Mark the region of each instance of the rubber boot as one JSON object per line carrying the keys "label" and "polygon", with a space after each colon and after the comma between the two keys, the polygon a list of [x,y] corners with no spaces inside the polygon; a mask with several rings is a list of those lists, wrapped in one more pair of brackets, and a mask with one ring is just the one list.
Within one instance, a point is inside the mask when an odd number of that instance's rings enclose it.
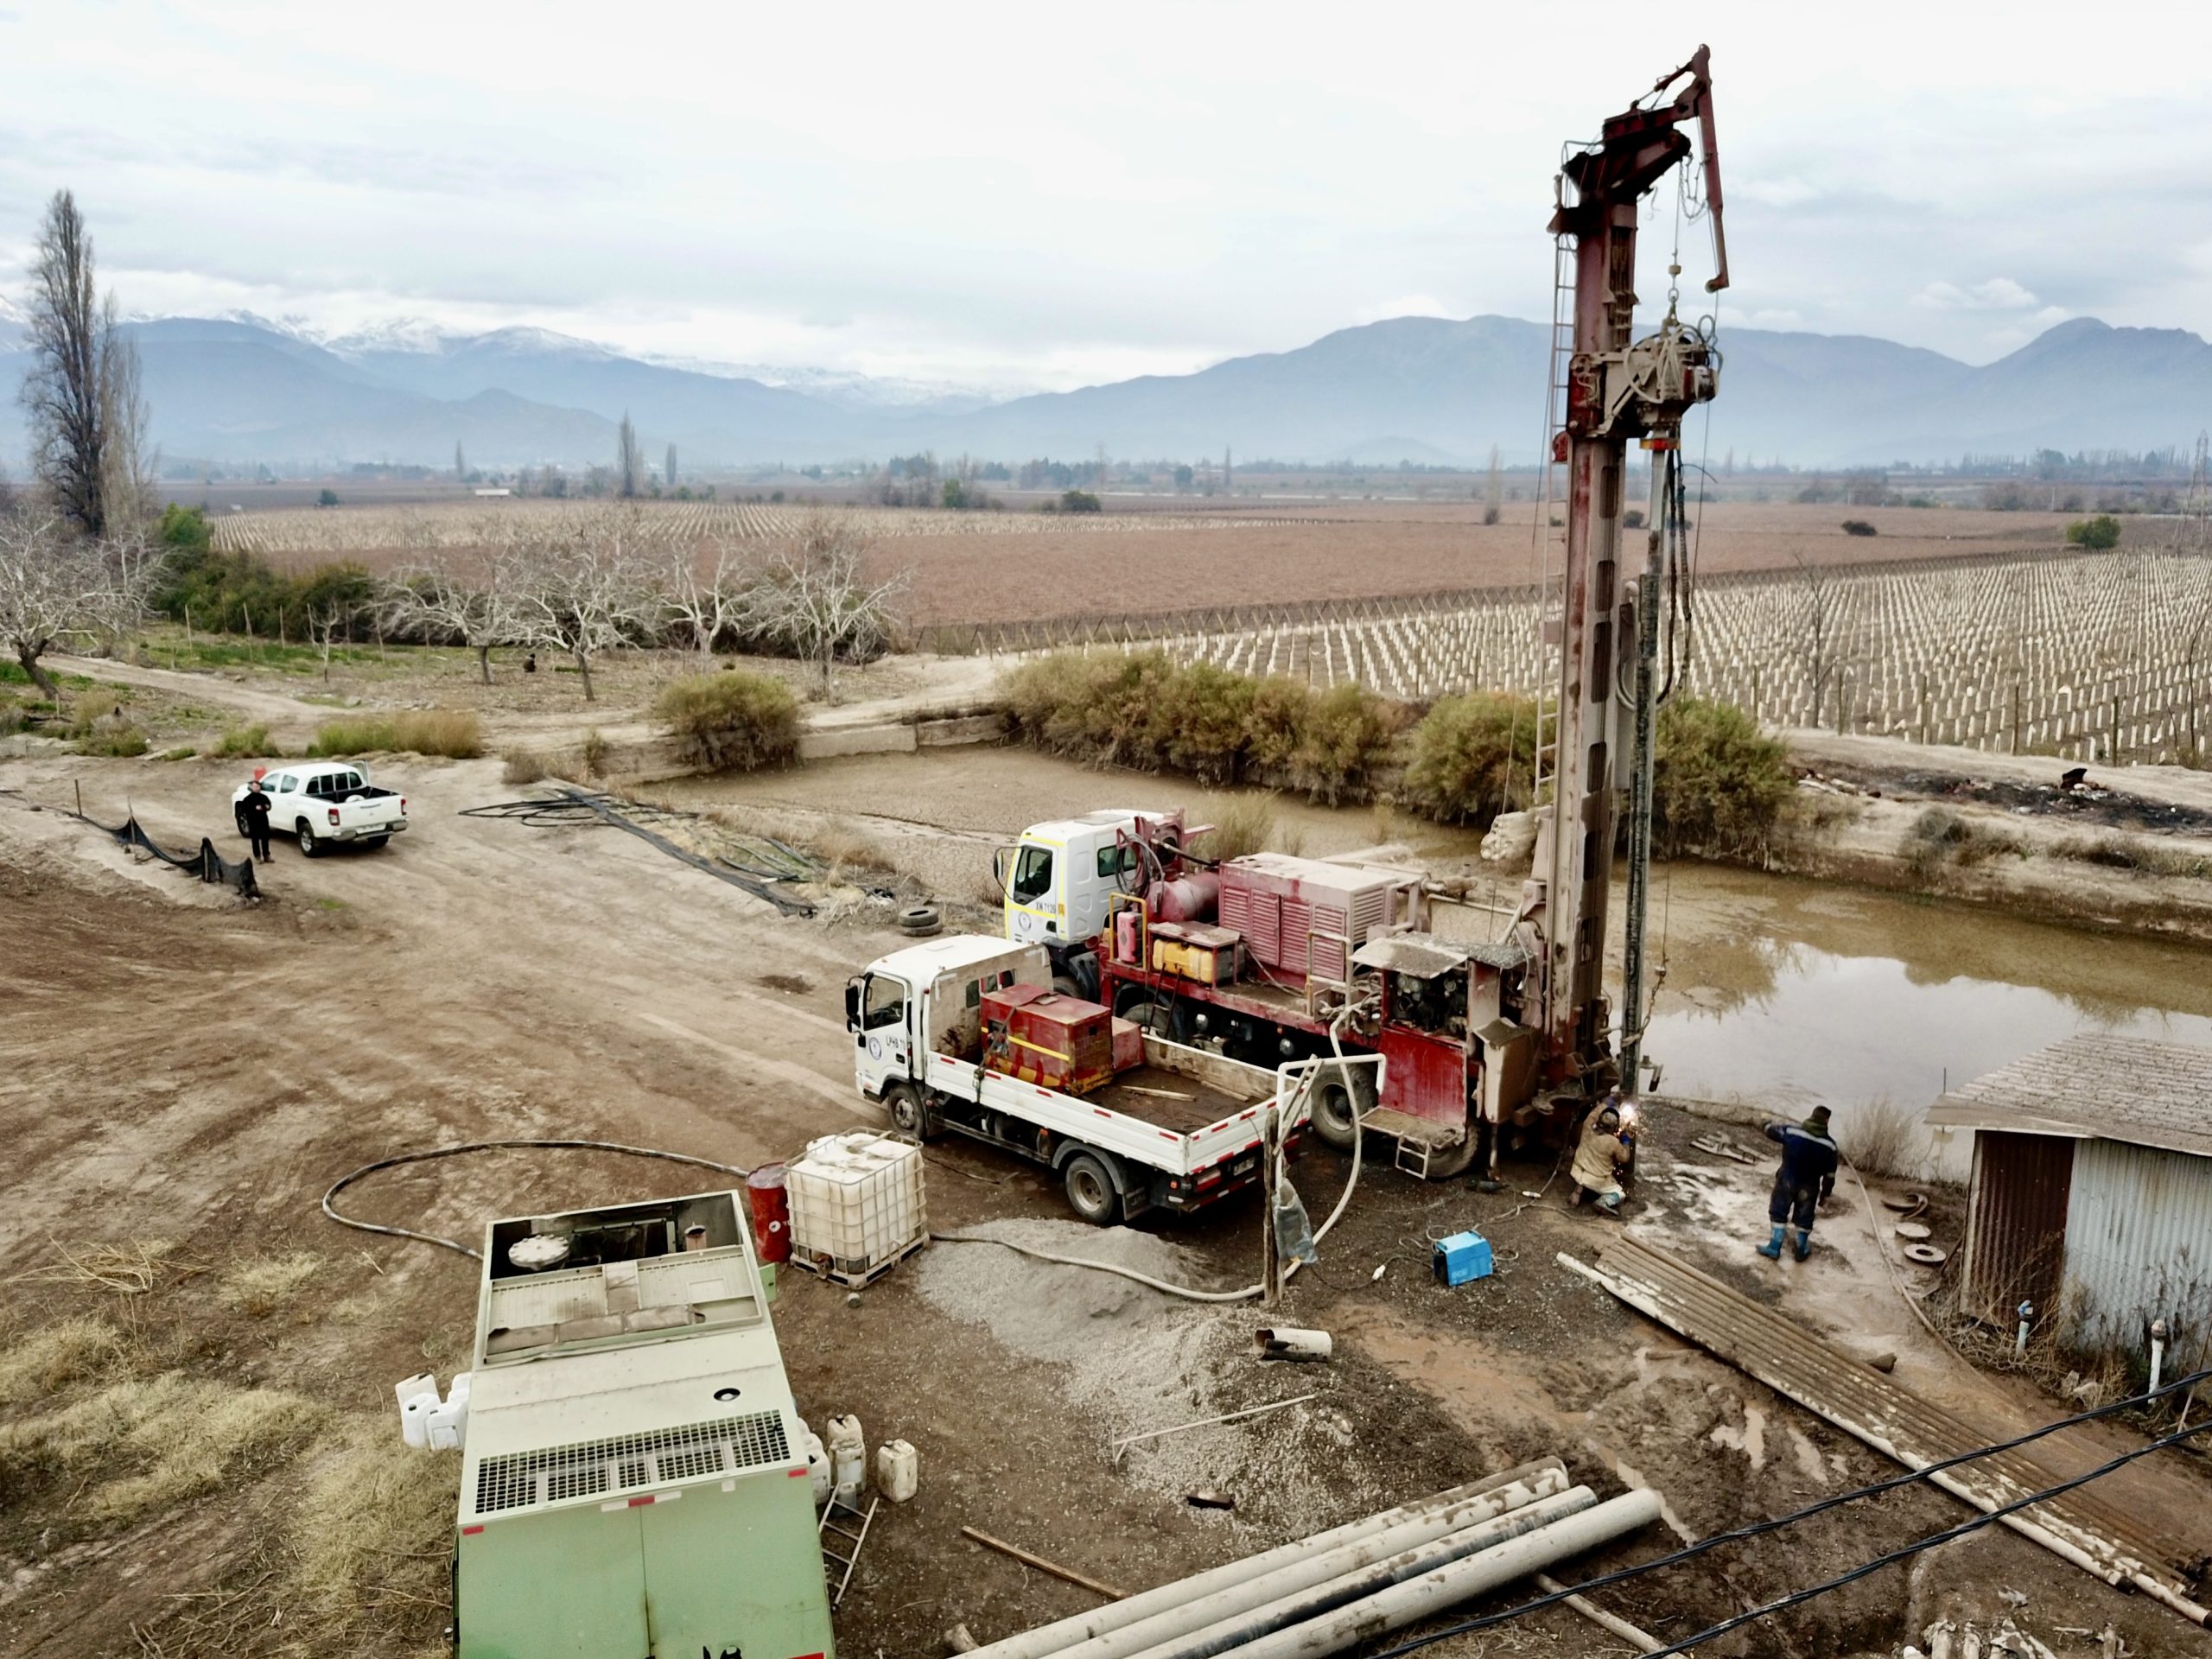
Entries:
{"label": "rubber boot", "polygon": [[1811,1237],[1809,1230],[1799,1230],[1796,1234],[1794,1252],[1796,1260],[1802,1262],[1808,1259],[1811,1250]]}
{"label": "rubber boot", "polygon": [[1757,1248],[1757,1253],[1770,1260],[1778,1262],[1782,1255],[1785,1230],[1783,1225],[1774,1225],[1769,1243]]}

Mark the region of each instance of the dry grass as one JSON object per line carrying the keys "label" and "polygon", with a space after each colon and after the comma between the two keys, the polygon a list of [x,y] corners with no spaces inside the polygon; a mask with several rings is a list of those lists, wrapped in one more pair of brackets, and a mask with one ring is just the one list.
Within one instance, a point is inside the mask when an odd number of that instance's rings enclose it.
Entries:
{"label": "dry grass", "polygon": [[1207,856],[1224,861],[1271,849],[1280,830],[1275,794],[1271,792],[1229,798],[1220,806],[1209,810],[1205,816],[1213,820],[1213,830],[1198,847]]}
{"label": "dry grass", "polygon": [[541,781],[549,775],[550,768],[547,758],[539,752],[521,747],[513,747],[505,751],[503,757],[502,779],[510,785],[525,785]]}
{"label": "dry grass", "polygon": [[2053,856],[2106,868],[2163,876],[2212,880],[2212,857],[2185,849],[2165,846],[2113,831],[2098,835],[2063,839],[2050,849]]}
{"label": "dry grass", "polygon": [[121,1334],[103,1319],[79,1315],[12,1337],[0,1350],[0,1403],[15,1403],[52,1395],[73,1382],[121,1364],[125,1345]]}
{"label": "dry grass", "polygon": [[217,758],[259,758],[275,755],[280,752],[271,744],[268,728],[264,723],[226,729],[219,742],[207,753]]}
{"label": "dry grass", "polygon": [[1932,875],[1946,864],[1968,869],[1997,855],[2025,856],[2025,842],[2006,831],[1978,823],[1947,807],[1933,806],[1923,811],[1906,831],[1901,847],[1907,862],[1923,877]]}
{"label": "dry grass", "polygon": [[218,1285],[218,1294],[226,1304],[251,1317],[262,1318],[275,1311],[312,1279],[322,1262],[322,1257],[314,1251],[296,1250],[278,1255],[247,1259],[225,1270]]}
{"label": "dry grass", "polygon": [[0,1427],[0,1487],[15,1493],[65,1484],[84,1495],[77,1501],[93,1519],[126,1520],[162,1510],[218,1489],[234,1471],[264,1468],[295,1450],[324,1420],[326,1407],[286,1390],[244,1388],[171,1372],[122,1381],[51,1412]]}
{"label": "dry grass", "polygon": [[587,732],[579,750],[582,770],[594,779],[603,777],[612,747],[599,728],[594,728]]}
{"label": "dry grass", "polygon": [[1844,1117],[1836,1133],[1840,1147],[1853,1166],[1862,1173],[1910,1179],[1921,1174],[1928,1154],[1928,1135],[1915,1111],[1884,1096],[1866,1102]]}
{"label": "dry grass", "polygon": [[151,1290],[171,1266],[175,1247],[170,1240],[139,1239],[73,1247],[50,1241],[58,1261],[15,1274],[9,1282],[64,1284],[87,1289],[100,1289],[124,1295],[142,1295]]}
{"label": "dry grass", "polygon": [[351,716],[322,723],[307,753],[315,757],[349,756],[378,752],[405,752],[454,758],[473,758],[482,753],[480,722],[473,711],[432,709],[381,715]]}
{"label": "dry grass", "polygon": [[287,1538],[302,1618],[321,1652],[382,1652],[421,1629],[426,1611],[448,1606],[447,1572],[461,1465],[460,1456],[406,1452],[399,1447],[395,1424],[382,1416],[350,1419],[330,1446],[318,1456],[291,1517]]}

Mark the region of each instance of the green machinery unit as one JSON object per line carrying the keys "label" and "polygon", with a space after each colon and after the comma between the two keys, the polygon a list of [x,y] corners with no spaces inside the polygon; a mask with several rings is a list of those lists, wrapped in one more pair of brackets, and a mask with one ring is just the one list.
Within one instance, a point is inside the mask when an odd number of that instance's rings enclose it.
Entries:
{"label": "green machinery unit", "polygon": [[741,1193],[715,1194],[491,1224],[486,1243],[457,1524],[454,1605],[459,1659],[832,1659],[832,1631],[803,1430],[785,1377]]}

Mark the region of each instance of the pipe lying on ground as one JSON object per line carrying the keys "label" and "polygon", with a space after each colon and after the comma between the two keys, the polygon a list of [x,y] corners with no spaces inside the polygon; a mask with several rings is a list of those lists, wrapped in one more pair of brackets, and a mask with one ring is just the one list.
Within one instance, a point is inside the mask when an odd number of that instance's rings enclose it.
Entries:
{"label": "pipe lying on ground", "polygon": [[1296,1361],[1324,1361],[1332,1357],[1332,1338],[1328,1332],[1302,1328],[1279,1326],[1258,1329],[1255,1333],[1255,1348],[1262,1359]]}
{"label": "pipe lying on ground", "polygon": [[1548,1471],[1565,1486],[1565,1465],[1554,1457],[1538,1459],[1240,1560],[1135,1594],[1122,1600],[1010,1637],[975,1650],[976,1659],[1046,1659],[1079,1642],[1114,1630],[1182,1603],[1276,1569],[1309,1555],[1320,1554],[1399,1526],[1428,1512],[1513,1484],[1529,1485]]}
{"label": "pipe lying on ground", "polygon": [[[1193,1632],[1343,1580],[1380,1563],[1443,1549],[1445,1544],[1482,1535],[1459,1550],[1462,1554],[1511,1534],[1489,1531],[1522,1516],[1545,1510],[1538,1526],[1554,1516],[1545,1504],[1558,1504],[1568,1484],[1564,1470],[1543,1469],[1527,1483],[1517,1481],[1433,1509],[1397,1525],[1324,1551],[1309,1554],[1268,1571],[1179,1602],[1116,1630],[1052,1652],[1052,1659],[1119,1659],[1139,1652],[1163,1655]],[[1395,1574],[1404,1578],[1446,1559],[1440,1554]],[[1596,1501],[1587,1496],[1580,1508]]]}
{"label": "pipe lying on ground", "polygon": [[1545,1595],[1562,1595],[1563,1604],[1601,1628],[1629,1643],[1637,1651],[1647,1655],[1659,1653],[1663,1644],[1656,1637],[1630,1623],[1601,1609],[1584,1597],[1567,1592],[1567,1586],[1546,1573],[1533,1575],[1532,1582]]}
{"label": "pipe lying on ground", "polygon": [[1489,1552],[1524,1536],[1539,1534],[1596,1506],[1597,1498],[1588,1487],[1579,1486],[1284,1596],[1223,1617],[1142,1651],[1137,1659],[1213,1659],[1213,1656],[1243,1651],[1255,1640],[1308,1622],[1421,1576]]}
{"label": "pipe lying on ground", "polygon": [[1390,1632],[1605,1543],[1659,1518],[1660,1498],[1649,1490],[1629,1492],[1548,1527],[1412,1579],[1313,1619],[1268,1635],[1236,1649],[1237,1659],[1317,1659],[1343,1651],[1365,1638]]}

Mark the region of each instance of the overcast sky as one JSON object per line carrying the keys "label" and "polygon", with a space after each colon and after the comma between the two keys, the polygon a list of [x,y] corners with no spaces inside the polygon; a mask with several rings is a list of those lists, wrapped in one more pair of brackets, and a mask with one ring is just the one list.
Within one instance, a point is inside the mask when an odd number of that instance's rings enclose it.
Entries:
{"label": "overcast sky", "polygon": [[[1879,334],[1986,362],[2068,315],[2212,332],[2212,15],[2201,5],[1971,5],[1775,6],[1215,5],[522,5],[0,0],[0,290],[16,292],[43,200],[68,185],[93,226],[104,276],[128,310],[202,314],[239,308],[340,328],[413,315],[464,327],[530,322],[652,353],[1054,388],[1296,346],[1333,328],[1395,315],[1549,314],[1547,217],[1560,142],[1589,133],[1699,43],[1712,43],[1734,284],[1720,323]],[[1653,208],[1640,289],[1660,296],[1676,208],[1671,190]],[[1700,224],[1684,232],[1686,286],[1711,270]]]}

